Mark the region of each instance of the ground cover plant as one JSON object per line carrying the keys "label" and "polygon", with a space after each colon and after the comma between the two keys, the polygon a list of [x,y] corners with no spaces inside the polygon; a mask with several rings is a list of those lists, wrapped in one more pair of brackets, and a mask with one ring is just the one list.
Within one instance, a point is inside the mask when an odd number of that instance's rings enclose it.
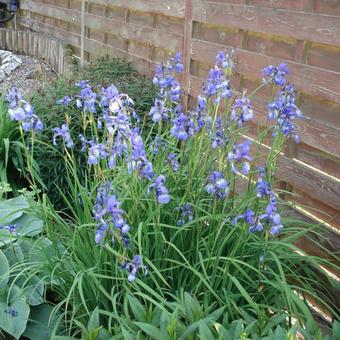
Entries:
{"label": "ground cover plant", "polygon": [[[55,307],[49,317],[51,337],[64,336],[87,339],[224,339],[228,338],[275,339],[294,338],[298,332],[307,338],[325,338],[313,321],[313,317],[304,297],[312,297],[338,317],[335,305],[321,294],[327,285],[331,288],[335,283],[330,279],[320,281],[320,265],[337,268],[331,261],[303,254],[294,246],[294,242],[311,231],[318,233],[317,228],[285,215],[286,207],[275,187],[276,159],[288,140],[299,141],[295,122],[303,116],[295,102],[295,89],[287,80],[287,65],[270,66],[263,70],[264,81],[259,87],[270,86],[277,93],[269,104],[268,126],[258,133],[257,140],[251,141],[245,137],[248,121],[257,118],[251,103],[252,93],[236,93],[229,87],[234,68],[233,59],[220,52],[193,110],[184,113],[182,107],[183,91],[176,77],[184,70],[179,54],[158,67],[153,82],[159,91],[147,116],[139,114],[128,94],[122,93],[112,84],[105,87],[93,88],[87,80],[77,81],[77,91],[62,98],[64,122],[51,121],[42,126],[40,115],[13,90],[7,97],[13,119],[18,122],[20,133],[26,146],[27,170],[33,169],[33,159],[41,146],[51,150],[63,160],[62,173],[68,186],[52,188],[62,197],[65,208],[61,213],[49,199],[54,193],[43,194],[41,181],[36,171],[30,172],[29,183],[40,208],[40,217],[44,224],[44,235],[35,235],[37,241],[43,238],[29,264],[44,282],[44,302]],[[40,138],[39,131],[52,128],[50,143]],[[16,279],[15,265],[0,277]],[[271,148],[264,153],[261,143],[265,138],[271,141]],[[21,311],[14,308],[14,315],[7,316],[14,324]],[[340,327],[336,322],[333,330],[335,339]],[[2,329],[17,337],[9,328]],[[72,130],[75,123],[81,130]]]}

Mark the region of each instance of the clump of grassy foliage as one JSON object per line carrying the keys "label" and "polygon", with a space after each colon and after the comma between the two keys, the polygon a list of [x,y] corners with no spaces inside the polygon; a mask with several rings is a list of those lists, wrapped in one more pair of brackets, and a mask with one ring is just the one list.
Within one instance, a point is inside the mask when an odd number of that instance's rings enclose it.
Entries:
{"label": "clump of grassy foliage", "polygon": [[[128,62],[120,59],[115,59],[108,57],[103,57],[82,68],[78,67],[70,75],[60,76],[52,83],[32,94],[30,100],[37,114],[44,122],[47,127],[61,125],[64,120],[66,114],[72,119],[73,123],[71,127],[73,135],[77,135],[82,133],[82,122],[78,119],[79,113],[75,108],[71,107],[66,108],[56,102],[66,96],[72,96],[77,93],[76,82],[85,79],[95,88],[99,89],[113,83],[115,84],[121,93],[126,93],[134,100],[136,112],[144,113],[148,112],[152,104],[156,93],[156,89],[150,80],[136,72]],[[51,200],[57,208],[61,209],[65,207],[59,188],[63,191],[67,191],[68,185],[66,178],[63,174],[64,163],[63,158],[54,150],[46,145],[51,141],[53,133],[52,129],[44,129],[40,136],[40,140],[46,144],[40,143],[36,148],[35,159],[40,170],[41,179],[45,186]],[[83,159],[78,152],[74,152],[78,162],[83,162]]]}
{"label": "clump of grassy foliage", "polygon": [[[315,325],[312,314],[303,296],[311,297],[338,317],[336,304],[322,295],[326,288],[335,286],[331,278],[320,279],[321,265],[339,270],[333,262],[303,253],[293,244],[302,237],[308,237],[309,232],[318,233],[317,227],[285,215],[286,206],[280,199],[280,192],[274,189],[277,158],[289,139],[298,139],[294,120],[302,116],[294,101],[294,90],[286,81],[286,65],[270,66],[264,70],[265,83],[259,86],[271,86],[280,93],[270,106],[268,124],[251,144],[245,136],[247,124],[255,115],[250,100],[251,94],[233,94],[230,84],[234,63],[223,53],[218,53],[216,65],[205,84],[196,109],[191,112],[183,112],[181,104],[183,92],[175,76],[183,70],[179,55],[160,66],[153,81],[159,87],[159,93],[147,117],[137,114],[129,95],[121,94],[113,84],[98,92],[86,81],[78,82],[77,89],[64,101],[62,126],[55,120],[45,122],[58,145],[51,146],[37,135],[33,124],[27,138],[27,155],[40,154],[40,144],[62,159],[58,172],[64,174],[65,182],[59,191],[67,210],[62,214],[48,200],[55,193],[49,192],[40,198],[47,242],[40,247],[40,256],[31,260],[36,271],[42,276],[54,308],[50,318],[56,321],[54,331],[60,335],[97,339],[109,339],[113,336],[120,339],[153,338],[159,339],[234,338],[277,338],[294,337],[298,332],[320,338],[320,331]],[[265,152],[260,142],[268,136],[273,146]],[[39,190],[39,183],[31,173],[32,188]]]}

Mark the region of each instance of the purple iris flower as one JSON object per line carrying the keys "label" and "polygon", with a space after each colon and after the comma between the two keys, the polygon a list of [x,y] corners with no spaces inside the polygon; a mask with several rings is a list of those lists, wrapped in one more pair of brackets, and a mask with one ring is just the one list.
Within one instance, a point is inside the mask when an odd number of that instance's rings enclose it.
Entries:
{"label": "purple iris flower", "polygon": [[157,200],[160,204],[166,204],[170,202],[170,197],[169,192],[165,185],[166,180],[165,176],[161,175],[156,178],[155,183],[151,184],[148,188],[148,192],[150,192],[155,189]]}
{"label": "purple iris flower", "polygon": [[264,179],[265,175],[265,170],[263,167],[259,167],[258,169],[259,171],[259,175],[256,186],[257,196],[259,198],[264,198],[264,197],[272,195],[272,192],[270,183]]}
{"label": "purple iris flower", "polygon": [[283,86],[286,82],[285,76],[288,74],[288,65],[284,63],[281,64],[277,66],[270,65],[267,67],[263,69],[263,75],[265,78],[268,77],[272,78],[272,80],[276,85]]}
{"label": "purple iris flower", "polygon": [[174,210],[179,212],[180,213],[180,217],[178,221],[177,220],[177,225],[183,225],[193,220],[193,212],[192,205],[189,203],[184,203],[184,204],[180,206],[175,208]]}
{"label": "purple iris flower", "polygon": [[101,143],[97,144],[93,141],[90,141],[89,144],[91,145],[88,150],[88,161],[87,163],[91,165],[91,164],[94,165],[98,164],[101,159],[107,159],[107,158],[109,155],[106,145],[105,145]]}
{"label": "purple iris flower", "polygon": [[[95,203],[93,207],[93,214],[94,218],[99,224],[96,233],[95,238],[96,244],[100,243],[105,236],[112,225],[119,230],[121,237],[126,238],[130,228],[124,217],[124,212],[121,208],[121,203],[115,195],[110,194],[110,184],[109,181],[106,185],[102,186],[98,189],[96,198]],[[112,235],[112,229],[111,232]]]}
{"label": "purple iris flower", "polygon": [[264,222],[268,225],[270,226],[270,232],[272,236],[276,235],[280,232],[283,227],[281,223],[281,218],[279,214],[277,212],[277,203],[276,198],[274,194],[273,193],[270,197],[269,203],[266,208],[266,212],[263,214],[259,216],[259,220]]}
{"label": "purple iris flower", "polygon": [[171,154],[168,154],[167,159],[169,164],[173,170],[173,171],[177,172],[180,168],[180,165],[177,159],[177,155],[173,153],[169,153]]}
{"label": "purple iris flower", "polygon": [[304,117],[301,111],[297,106],[295,102],[295,90],[293,86],[289,84],[286,85],[282,86],[281,91],[278,97],[275,102],[270,103],[268,107],[269,110],[268,117],[269,120],[276,120],[275,131],[273,134],[275,136],[279,130],[285,135],[293,138],[297,142],[299,142],[299,137],[297,132],[297,128],[294,122],[295,119],[300,119]]}
{"label": "purple iris flower", "polygon": [[54,133],[53,138],[53,145],[57,145],[56,140],[57,137],[61,137],[66,145],[67,148],[73,148],[74,144],[69,132],[69,129],[67,124],[62,124],[62,125],[59,129],[58,127],[53,129]]}
{"label": "purple iris flower", "polygon": [[156,98],[154,104],[155,105],[151,107],[149,114],[150,115],[153,122],[157,122],[162,121],[160,120],[167,121],[168,120],[168,116],[169,110],[165,105],[165,101],[160,99]]}
{"label": "purple iris flower", "polygon": [[257,231],[261,232],[263,230],[263,226],[259,220],[255,216],[255,212],[252,210],[248,208],[244,214],[241,214],[235,217],[232,221],[232,225],[236,225],[237,224],[239,220],[244,220],[249,226],[249,232],[251,233],[255,233],[253,232]]}
{"label": "purple iris flower", "polygon": [[225,127],[221,118],[222,117],[217,117],[216,122],[214,129],[211,129],[210,134],[211,142],[211,147],[214,149],[224,146],[228,140],[227,132],[227,128]]}
{"label": "purple iris flower", "polygon": [[246,122],[252,120],[254,116],[254,112],[252,108],[251,103],[249,99],[245,97],[241,97],[243,98],[237,98],[234,105],[231,113],[231,117],[232,121],[236,121],[238,124],[238,128],[242,128],[244,122]]}
{"label": "purple iris flower", "polygon": [[71,103],[73,99],[69,96],[66,96],[56,101],[56,104],[60,105],[67,106]]}
{"label": "purple iris flower", "polygon": [[0,229],[4,229],[9,231],[11,234],[15,234],[17,233],[17,229],[18,225],[14,224],[10,224],[5,226],[0,226]]}
{"label": "purple iris flower", "polygon": [[241,163],[241,173],[245,175],[249,173],[250,169],[250,163],[248,162],[252,161],[252,157],[249,155],[251,143],[249,140],[245,140],[243,143],[235,144],[233,150],[233,152],[229,152],[228,155],[228,159],[231,163],[232,171],[235,173],[239,172],[238,171],[237,165]]}
{"label": "purple iris flower", "polygon": [[131,262],[129,262],[123,265],[123,268],[126,269],[129,274],[128,276],[128,280],[129,282],[133,282],[136,278],[136,276],[138,272],[140,269],[144,269],[146,275],[146,267],[143,265],[141,256],[140,255],[136,255]]}
{"label": "purple iris flower", "polygon": [[206,184],[205,189],[207,193],[214,195],[217,199],[221,199],[225,198],[228,194],[229,190],[229,186],[227,181],[224,178],[224,176],[222,172],[216,171],[212,171],[209,177],[208,183]]}
{"label": "purple iris flower", "polygon": [[17,89],[13,87],[7,92],[6,96],[6,100],[8,103],[9,108],[12,109],[18,106],[22,100],[22,96],[21,95],[17,90]]}

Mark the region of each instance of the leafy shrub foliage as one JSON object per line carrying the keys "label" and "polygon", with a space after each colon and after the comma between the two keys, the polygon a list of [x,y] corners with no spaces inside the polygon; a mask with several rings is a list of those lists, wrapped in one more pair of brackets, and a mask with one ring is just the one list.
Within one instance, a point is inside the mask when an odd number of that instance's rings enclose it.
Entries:
{"label": "leafy shrub foliage", "polygon": [[[72,125],[70,128],[75,136],[79,135],[83,130],[83,123],[79,118],[79,111],[73,107],[68,107],[67,109],[58,102],[63,97],[67,102],[67,98],[76,94],[78,89],[74,84],[78,81],[84,79],[88,80],[90,84],[99,90],[108,85],[114,83],[122,93],[127,93],[135,101],[135,109],[141,113],[145,113],[149,110],[155,96],[156,90],[153,84],[147,79],[139,74],[125,61],[118,59],[113,59],[108,57],[104,57],[83,68],[76,69],[70,76],[60,77],[53,84],[42,89],[32,95],[31,101],[37,114],[44,122],[47,127],[55,126],[59,126],[64,122],[66,113],[72,120]],[[65,206],[59,190],[67,193],[68,187],[67,178],[63,176],[64,162],[63,157],[54,149],[50,148],[48,144],[52,141],[53,131],[45,128],[39,138],[42,143],[36,146],[35,158],[39,166],[41,179],[45,185],[50,198],[57,208],[61,209]],[[83,159],[76,150],[80,148],[75,148],[75,155],[78,162],[83,162]]]}

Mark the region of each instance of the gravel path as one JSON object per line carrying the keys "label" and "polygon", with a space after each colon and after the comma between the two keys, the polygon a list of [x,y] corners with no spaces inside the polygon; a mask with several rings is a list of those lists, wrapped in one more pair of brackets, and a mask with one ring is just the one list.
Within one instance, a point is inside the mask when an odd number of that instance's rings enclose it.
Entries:
{"label": "gravel path", "polygon": [[56,73],[52,70],[50,66],[39,60],[32,58],[28,56],[18,55],[18,57],[22,60],[22,64],[9,74],[10,75],[0,82],[0,93],[2,94],[7,92],[7,90],[15,86],[24,97],[29,97],[30,93],[42,87],[47,83],[53,80],[57,77]]}

